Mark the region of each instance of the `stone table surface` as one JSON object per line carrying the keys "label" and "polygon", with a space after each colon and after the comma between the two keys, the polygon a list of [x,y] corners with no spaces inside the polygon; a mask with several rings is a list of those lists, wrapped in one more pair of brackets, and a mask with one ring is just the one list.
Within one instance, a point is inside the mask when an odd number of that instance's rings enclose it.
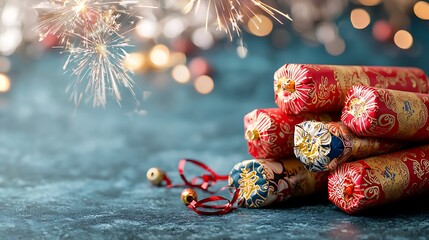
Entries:
{"label": "stone table surface", "polygon": [[[137,102],[125,93],[121,108],[114,102],[109,102],[106,108],[94,108],[89,104],[82,104],[77,108],[70,102],[64,91],[69,79],[62,71],[63,56],[55,52],[46,54],[43,58],[33,61],[18,56],[13,59],[15,67],[9,74],[12,79],[12,90],[0,97],[0,239],[237,239],[427,239],[429,235],[429,195],[370,211],[363,215],[351,216],[344,213],[328,202],[325,195],[292,201],[269,209],[237,209],[233,213],[221,216],[200,216],[185,207],[179,199],[181,189],[154,188],[146,181],[145,172],[152,166],[159,166],[178,183],[177,164],[180,158],[186,157],[201,160],[220,173],[227,174],[235,163],[249,158],[243,136],[242,116],[255,108],[274,107],[272,91],[272,73],[284,62],[308,62],[345,63],[345,58],[331,58],[319,47],[304,54],[302,48],[291,48],[287,52],[274,50],[263,40],[254,44],[248,58],[241,61],[230,47],[220,46],[204,54],[214,67],[215,89],[210,95],[198,95],[191,84],[183,85],[172,82],[168,74],[150,74],[135,77],[138,83]],[[386,58],[368,60],[367,64],[391,64]],[[364,60],[357,49],[357,57],[349,64],[362,64]],[[144,91],[151,93],[149,98],[141,99]],[[321,57],[314,60],[310,54]]]}

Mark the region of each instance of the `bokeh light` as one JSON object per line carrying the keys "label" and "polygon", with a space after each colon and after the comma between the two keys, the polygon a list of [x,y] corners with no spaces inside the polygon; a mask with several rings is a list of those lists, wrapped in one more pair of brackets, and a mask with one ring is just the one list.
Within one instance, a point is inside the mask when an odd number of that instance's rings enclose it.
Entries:
{"label": "bokeh light", "polygon": [[183,65],[176,65],[172,70],[172,75],[173,79],[179,83],[185,84],[185,83],[189,82],[191,75],[189,70],[187,66]]}
{"label": "bokeh light", "polygon": [[413,38],[411,34],[408,31],[404,30],[400,30],[396,32],[394,36],[394,41],[397,46],[402,49],[410,49],[413,44]]}
{"label": "bokeh light", "polygon": [[189,62],[189,66],[191,74],[193,77],[197,77],[203,75],[208,75],[210,72],[211,71],[210,66],[208,62],[205,58],[201,57],[196,57]]}
{"label": "bokeh light", "polygon": [[429,3],[425,1],[419,1],[417,2],[416,2],[413,8],[415,15],[419,18],[423,20],[429,20]]}
{"label": "bokeh light", "polygon": [[243,45],[239,45],[236,50],[237,51],[237,55],[241,58],[246,58],[248,53],[248,49],[244,46]]}
{"label": "bokeh light", "polygon": [[212,78],[206,75],[202,75],[197,78],[194,83],[194,86],[197,92],[201,94],[208,94],[213,91],[214,87],[214,82]]}
{"label": "bokeh light", "polygon": [[208,31],[203,27],[194,31],[191,38],[193,43],[198,47],[202,49],[207,49],[211,48],[214,44],[214,39],[211,33]]}
{"label": "bokeh light", "polygon": [[338,34],[338,30],[335,24],[330,22],[324,22],[319,24],[316,30],[316,35],[319,42],[324,43],[333,42],[331,41],[335,40]]}
{"label": "bokeh light", "polygon": [[369,6],[375,6],[381,3],[383,1],[381,0],[359,0],[359,1],[362,5]]}
{"label": "bokeh light", "polygon": [[157,67],[164,67],[168,64],[169,60],[169,50],[167,46],[163,45],[155,45],[150,52],[150,56],[149,57],[151,62]]}
{"label": "bokeh light", "polygon": [[329,42],[325,44],[325,48],[328,53],[333,56],[338,56],[342,54],[345,50],[346,46],[344,40],[338,37],[332,41]]}
{"label": "bokeh light", "polygon": [[173,18],[166,22],[163,29],[163,33],[165,37],[170,38],[174,38],[179,36],[186,28],[185,22],[181,19],[177,17],[175,18]]}
{"label": "bokeh light", "polygon": [[352,11],[350,17],[351,22],[354,28],[359,29],[363,29],[367,27],[370,23],[371,19],[370,16],[367,11],[363,9],[358,8],[353,10]]}
{"label": "bokeh light", "polygon": [[384,20],[378,20],[373,26],[372,31],[374,38],[379,41],[384,42],[390,40],[393,32],[392,26],[386,21]]}
{"label": "bokeh light", "polygon": [[11,87],[11,83],[9,77],[7,75],[0,73],[0,93],[4,93],[9,91]]}
{"label": "bokeh light", "polygon": [[145,54],[136,52],[137,53],[131,53],[126,56],[123,63],[124,67],[128,70],[135,73],[140,73],[146,70],[146,58]]}
{"label": "bokeh light", "polygon": [[155,38],[158,34],[158,25],[156,21],[157,20],[152,20],[148,18],[141,19],[138,23],[136,27],[136,31],[138,35],[144,38]]}
{"label": "bokeh light", "polygon": [[273,29],[273,24],[270,18],[267,17],[263,15],[256,15],[251,17],[247,24],[247,26],[249,30],[253,35],[261,37],[269,35]]}

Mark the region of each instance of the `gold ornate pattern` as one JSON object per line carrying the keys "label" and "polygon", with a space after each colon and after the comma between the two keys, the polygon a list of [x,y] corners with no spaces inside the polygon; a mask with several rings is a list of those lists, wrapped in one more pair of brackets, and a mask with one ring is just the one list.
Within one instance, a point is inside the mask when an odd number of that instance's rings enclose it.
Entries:
{"label": "gold ornate pattern", "polygon": [[321,76],[320,85],[319,83],[314,94],[317,97],[312,97],[312,104],[316,106],[316,110],[318,108],[322,108],[324,107],[332,104],[336,105],[338,101],[337,97],[337,86],[333,84],[329,83],[328,77],[324,76]]}
{"label": "gold ornate pattern", "polygon": [[331,140],[331,135],[326,125],[320,122],[310,121],[306,121],[295,126],[294,141],[294,152],[296,157],[307,166],[311,166],[317,167],[320,165],[319,162],[328,163],[329,159],[328,155],[331,150],[330,146]]}
{"label": "gold ornate pattern", "polygon": [[395,103],[392,109],[397,115],[397,119],[399,130],[394,134],[397,136],[411,137],[422,128],[423,128],[428,120],[428,110],[426,106],[420,98],[416,94],[412,93],[390,90],[393,97]]}
{"label": "gold ornate pattern", "polygon": [[334,75],[336,82],[337,80],[337,85],[340,90],[339,91],[341,94],[340,102],[344,102],[344,101],[346,94],[353,85],[359,85],[370,86],[370,80],[368,76],[364,71],[362,67],[356,66],[335,66],[334,65],[330,66],[334,69]]}
{"label": "gold ornate pattern", "polygon": [[261,190],[261,188],[258,184],[257,186],[256,183],[259,179],[259,178],[254,171],[251,171],[245,167],[244,167],[242,168],[241,169],[240,178],[238,181],[239,186],[240,190],[240,194],[245,198],[250,198],[250,196],[256,193]]}
{"label": "gold ornate pattern", "polygon": [[401,158],[397,154],[392,156],[395,159],[388,160],[384,157],[374,157],[367,159],[366,164],[371,168],[371,172],[377,180],[381,184],[383,193],[384,193],[385,197],[384,201],[386,202],[394,200],[399,199],[408,185],[410,180],[410,178],[407,166],[404,162],[400,161]]}

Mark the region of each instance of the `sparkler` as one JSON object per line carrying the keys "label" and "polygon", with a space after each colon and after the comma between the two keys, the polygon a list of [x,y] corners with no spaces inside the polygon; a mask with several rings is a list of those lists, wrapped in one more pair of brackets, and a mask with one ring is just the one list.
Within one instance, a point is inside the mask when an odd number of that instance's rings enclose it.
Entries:
{"label": "sparkler", "polygon": [[135,96],[133,89],[133,82],[131,78],[131,74],[127,69],[123,67],[123,61],[128,54],[124,48],[130,47],[130,40],[124,37],[116,31],[111,31],[110,24],[102,19],[98,19],[95,23],[88,26],[88,31],[82,34],[78,33],[72,33],[82,41],[76,46],[68,42],[65,51],[70,54],[64,66],[65,71],[71,66],[71,74],[76,78],[67,89],[71,94],[71,98],[78,106],[83,96],[83,92],[92,97],[94,106],[105,106],[106,102],[106,92],[110,92],[118,103],[121,101],[120,87],[122,86],[128,89]]}
{"label": "sparkler", "polygon": [[68,34],[83,29],[88,25],[92,24],[97,19],[103,17],[103,12],[105,12],[114,6],[122,6],[128,8],[120,10],[115,9],[116,13],[132,16],[135,14],[134,7],[152,7],[140,5],[140,1],[132,0],[113,1],[103,0],[47,0],[32,7],[36,9],[40,17],[40,23],[35,29],[40,33],[39,40],[41,41],[50,35],[54,35],[60,39],[60,43],[66,43],[67,41]]}
{"label": "sparkler", "polygon": [[[134,28],[122,33],[120,28],[131,18],[136,17],[134,7],[154,7],[141,5],[140,1],[132,0],[111,1],[107,0],[46,0],[33,7],[38,11],[41,18],[40,25],[36,28],[40,33],[40,41],[51,35],[58,37],[60,45],[56,48],[63,48],[69,55],[63,67],[66,72],[70,72],[75,79],[66,90],[71,92],[71,98],[77,106],[82,100],[84,93],[89,95],[88,100],[92,98],[93,106],[105,106],[107,93],[111,94],[115,100],[119,103],[121,99],[120,88],[125,87],[135,96],[133,89],[133,83],[130,72],[123,66],[123,61],[127,55],[125,48],[130,47],[130,40],[124,36]],[[121,18],[121,23],[117,20]],[[135,23],[130,20],[130,24]]]}
{"label": "sparkler", "polygon": [[246,20],[250,21],[257,28],[262,21],[257,14],[262,13],[267,14],[281,24],[283,24],[281,18],[285,18],[292,21],[289,15],[282,12],[276,8],[259,0],[189,0],[188,4],[185,7],[184,11],[189,12],[194,9],[196,13],[202,9],[201,2],[206,8],[206,28],[208,28],[209,20],[211,14],[215,14],[217,29],[226,33],[231,40],[232,40],[235,35],[241,36],[241,24]]}

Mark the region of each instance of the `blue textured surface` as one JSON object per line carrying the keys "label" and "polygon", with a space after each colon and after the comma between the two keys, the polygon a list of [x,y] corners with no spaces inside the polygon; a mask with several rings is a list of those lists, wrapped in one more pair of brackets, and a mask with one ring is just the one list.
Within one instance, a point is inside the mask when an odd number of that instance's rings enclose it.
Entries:
{"label": "blue textured surface", "polygon": [[[337,58],[328,56],[321,47],[310,48],[294,43],[287,49],[280,51],[271,47],[263,39],[249,42],[250,53],[247,59],[239,61],[232,48],[218,47],[205,54],[215,69],[216,89],[211,95],[203,96],[194,92],[191,85],[177,85],[167,76],[146,76],[140,82],[142,90],[151,90],[153,95],[136,107],[132,100],[126,98],[121,109],[112,101],[105,110],[83,105],[76,111],[63,92],[68,80],[61,72],[63,58],[56,53],[48,54],[36,62],[15,58],[16,68],[10,73],[14,88],[6,95],[0,96],[0,238],[27,239],[80,239],[84,238],[143,239],[185,238],[194,239],[206,238],[211,239],[273,238],[286,239],[426,239],[429,235],[429,211],[428,196],[373,211],[361,216],[350,216],[340,211],[326,200],[326,196],[293,201],[281,207],[269,209],[239,209],[229,215],[210,217],[198,216],[179,201],[180,189],[154,188],[147,183],[145,174],[150,167],[157,166],[165,170],[173,180],[179,181],[176,171],[178,160],[183,157],[200,159],[220,173],[227,174],[236,163],[249,158],[243,136],[243,116],[254,108],[273,107],[272,73],[285,62],[409,65],[424,67],[424,57],[411,58],[395,49],[377,51],[381,55],[368,56],[381,48],[364,37],[344,34],[347,41],[353,39],[356,47],[349,46],[344,56]],[[146,115],[140,116],[141,110],[147,111]]]}

